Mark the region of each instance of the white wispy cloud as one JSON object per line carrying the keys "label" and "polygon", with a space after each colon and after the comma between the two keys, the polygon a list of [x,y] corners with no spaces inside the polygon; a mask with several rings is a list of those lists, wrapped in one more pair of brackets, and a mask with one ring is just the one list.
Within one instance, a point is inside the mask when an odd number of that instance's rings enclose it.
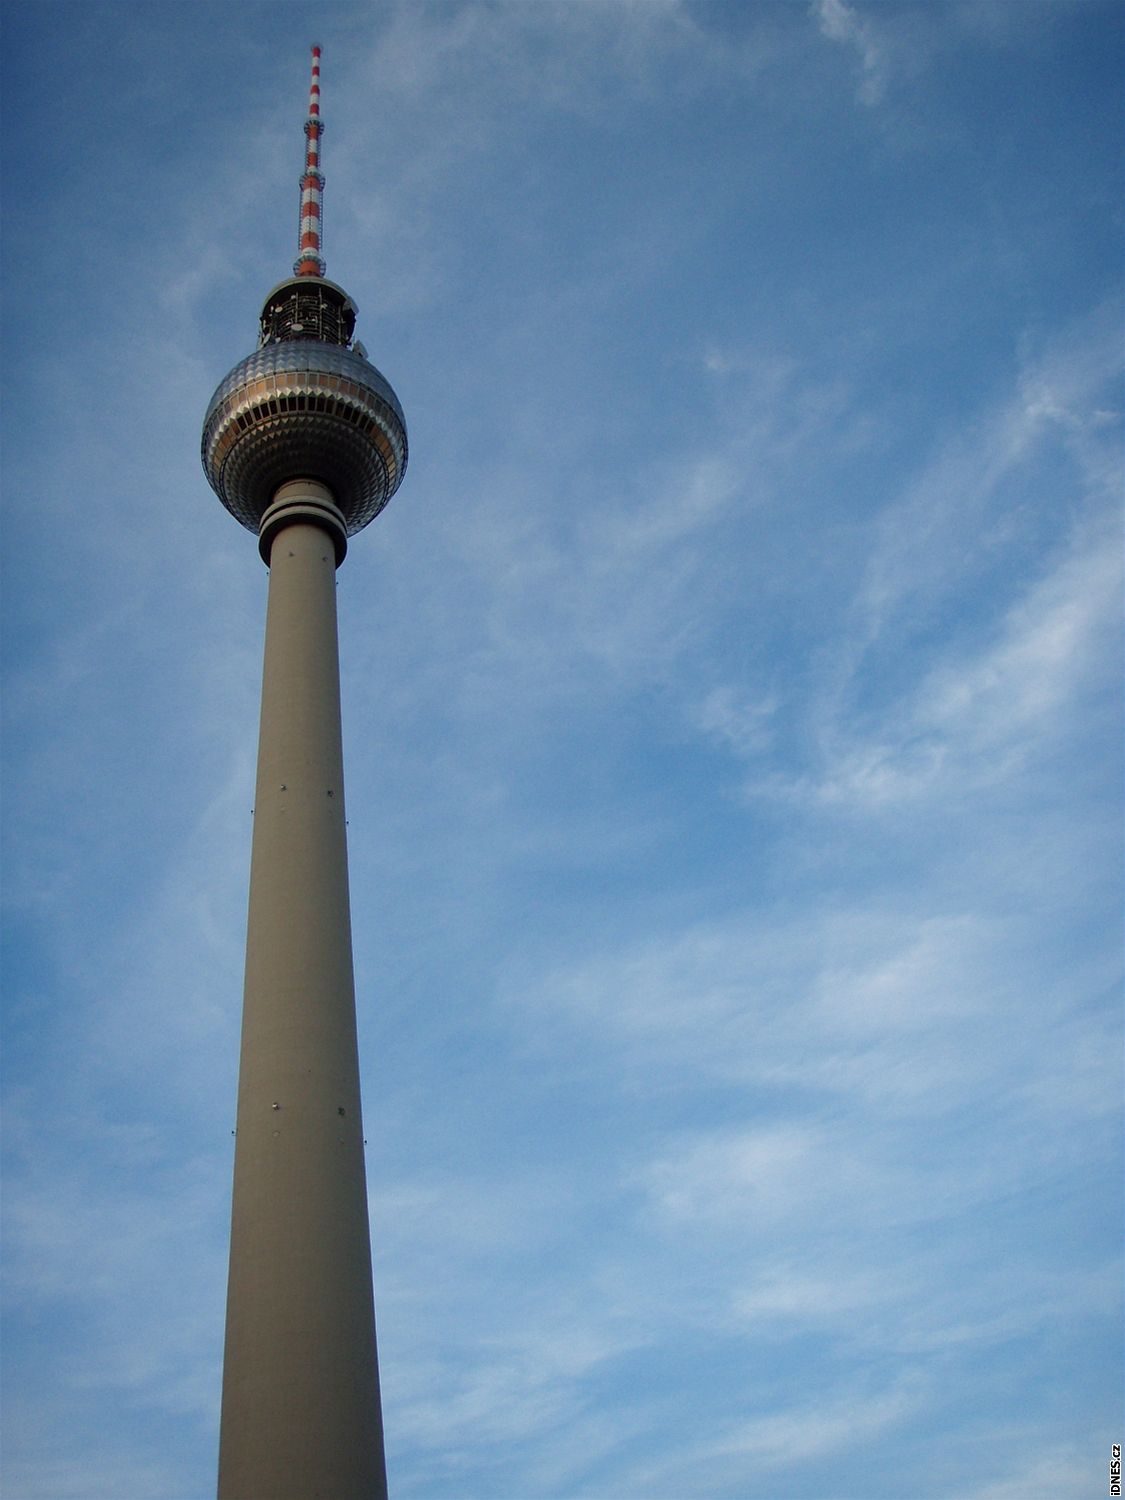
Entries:
{"label": "white wispy cloud", "polygon": [[857,1439],[870,1439],[892,1424],[900,1423],[916,1414],[921,1404],[921,1396],[910,1381],[903,1381],[897,1386],[880,1393],[839,1396],[828,1402],[754,1419],[728,1434],[719,1447],[720,1452],[743,1454],[759,1463],[793,1465],[795,1454],[801,1454],[800,1462],[820,1458],[836,1449]]}
{"label": "white wispy cloud", "polygon": [[675,1497],[689,1492],[702,1473],[724,1493],[736,1494],[745,1485],[762,1494],[775,1494],[782,1474],[806,1472],[809,1462],[826,1463],[833,1454],[857,1441],[870,1443],[886,1430],[918,1417],[924,1406],[925,1380],[912,1375],[881,1389],[868,1380],[861,1389],[825,1392],[815,1404],[805,1399],[748,1420],[727,1424],[703,1440],[689,1440],[680,1454],[631,1465],[623,1474],[619,1493],[630,1496]]}
{"label": "white wispy cloud", "polygon": [[907,699],[886,711],[877,731],[857,734],[837,723],[832,730],[829,756],[814,791],[824,801],[875,807],[960,794],[1007,782],[1073,730],[1073,702],[1105,683],[1106,671],[1117,655],[1116,629],[1122,570],[1115,534],[1099,526],[1094,535],[1076,538],[1047,575],[1035,581],[1007,612],[992,642],[958,662],[947,660],[931,671]]}
{"label": "white wispy cloud", "polygon": [[1102,1454],[1107,1451],[1105,1441],[1100,1444],[1092,1431],[1088,1445],[1042,1443],[1032,1429],[1005,1432],[1005,1446],[1016,1455],[1000,1478],[966,1492],[965,1500],[1056,1500],[1062,1496],[1081,1496],[1097,1488],[1108,1475],[1108,1459],[1102,1460]]}
{"label": "white wispy cloud", "polygon": [[876,39],[870,20],[842,0],[815,0],[812,9],[817,19],[821,33],[831,40],[852,47],[857,54],[861,71],[861,79],[857,96],[862,103],[869,106],[878,103],[883,95],[886,83],[886,61],[883,49]]}
{"label": "white wispy cloud", "polygon": [[[772,735],[763,734],[762,694],[727,680],[691,710],[697,725],[755,767],[745,786],[754,795],[816,799],[861,811],[945,802],[1004,783],[1039,763],[1071,735],[1080,701],[1096,714],[1113,712],[1119,645],[1115,635],[1121,579],[1115,455],[1120,414],[1104,404],[1120,368],[1120,355],[1107,336],[1107,314],[1073,326],[1041,361],[1018,372],[1016,394],[939,456],[871,519],[869,559],[837,641],[822,644],[814,675],[802,681],[808,771],[797,777],[770,771]],[[1005,556],[1013,564],[990,613],[975,604],[953,632],[934,633],[931,623],[994,574]],[[1056,489],[1047,496],[1025,489],[1046,452],[1058,466]],[[901,682],[896,664],[908,648],[915,663],[915,682]],[[791,705],[772,688],[764,697],[773,721]],[[1055,538],[1027,561],[1032,535],[1046,526]],[[780,742],[792,765],[792,738]]]}

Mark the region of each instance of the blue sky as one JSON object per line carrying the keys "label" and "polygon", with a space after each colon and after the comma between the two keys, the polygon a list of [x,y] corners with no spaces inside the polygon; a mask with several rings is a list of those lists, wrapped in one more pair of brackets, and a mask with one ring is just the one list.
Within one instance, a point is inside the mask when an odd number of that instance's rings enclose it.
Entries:
{"label": "blue sky", "polygon": [[392,1494],[403,1500],[1064,1500],[1106,1493],[1110,1442],[1121,1438],[1121,8],[1094,2],[326,4],[287,4],[11,6],[5,23],[4,878],[4,1494],[14,1500],[199,1500],[213,1491],[250,816],[266,579],[254,544],[207,490],[197,457],[202,413],[216,383],[254,344],[260,300],[294,260],[309,44],[322,44],[327,270],[359,303],[359,335],[402,399],[412,439],[408,478],[338,575],[354,920],[377,1302]]}

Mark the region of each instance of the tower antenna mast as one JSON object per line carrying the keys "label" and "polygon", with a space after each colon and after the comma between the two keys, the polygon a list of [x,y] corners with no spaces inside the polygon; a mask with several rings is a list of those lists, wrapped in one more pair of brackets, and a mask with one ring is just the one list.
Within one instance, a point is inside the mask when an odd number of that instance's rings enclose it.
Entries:
{"label": "tower antenna mast", "polygon": [[301,180],[301,197],[298,248],[298,256],[293,271],[299,276],[324,276],[326,267],[322,254],[322,198],[324,179],[320,166],[320,140],[323,130],[323,122],[320,115],[320,47],[314,45],[311,50],[311,74],[308,113],[304,128],[307,139],[305,170]]}

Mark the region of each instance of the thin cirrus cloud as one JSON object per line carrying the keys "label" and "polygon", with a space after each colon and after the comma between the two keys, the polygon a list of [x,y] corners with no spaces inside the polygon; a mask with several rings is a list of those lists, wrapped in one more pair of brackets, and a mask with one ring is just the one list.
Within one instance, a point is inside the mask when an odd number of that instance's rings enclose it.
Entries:
{"label": "thin cirrus cloud", "polygon": [[872,22],[842,0],[816,0],[812,8],[822,34],[830,40],[852,48],[857,55],[861,73],[861,80],[856,96],[864,105],[871,106],[879,102],[884,92],[886,65],[883,49],[875,39]]}

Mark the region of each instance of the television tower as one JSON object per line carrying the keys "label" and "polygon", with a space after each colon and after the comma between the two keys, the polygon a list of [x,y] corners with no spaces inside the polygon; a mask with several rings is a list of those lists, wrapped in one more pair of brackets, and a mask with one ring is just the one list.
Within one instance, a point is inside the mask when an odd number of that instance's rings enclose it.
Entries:
{"label": "television tower", "polygon": [[385,1500],[386,1481],[375,1333],[352,962],[342,765],[335,576],[351,537],[379,513],[401,483],[408,456],[404,415],[392,388],[353,339],[357,308],[344,291],[326,278],[321,251],[319,48],[314,46],[295,275],[269,291],[261,313],[258,349],[231,369],[210,400],[203,424],[202,461],[208,481],[231,514],[256,535],[269,580],[250,884],[219,1460],[219,1500]]}

